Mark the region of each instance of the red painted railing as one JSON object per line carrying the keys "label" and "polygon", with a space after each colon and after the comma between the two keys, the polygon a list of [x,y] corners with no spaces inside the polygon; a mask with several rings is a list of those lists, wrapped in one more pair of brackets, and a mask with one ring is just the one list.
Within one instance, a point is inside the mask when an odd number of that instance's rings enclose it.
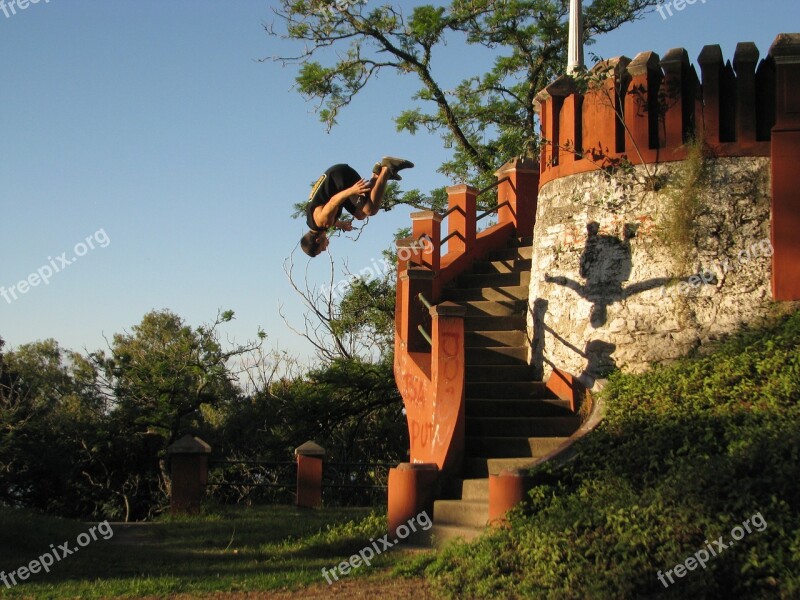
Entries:
{"label": "red painted railing", "polygon": [[[504,247],[513,235],[529,236],[533,233],[538,185],[538,163],[520,160],[507,164],[497,172],[498,207],[497,224],[477,233],[477,222],[488,213],[477,214],[478,189],[462,184],[448,188],[448,209],[442,214],[427,210],[412,214],[412,236],[398,242],[398,269],[395,350],[395,377],[404,401],[411,443],[411,463],[435,463],[440,470],[460,467],[464,441],[464,309],[454,304],[440,301],[444,286],[472,266],[473,262],[494,250]],[[442,223],[447,220],[447,235],[442,236]],[[448,251],[443,255],[442,248],[446,242]]]}

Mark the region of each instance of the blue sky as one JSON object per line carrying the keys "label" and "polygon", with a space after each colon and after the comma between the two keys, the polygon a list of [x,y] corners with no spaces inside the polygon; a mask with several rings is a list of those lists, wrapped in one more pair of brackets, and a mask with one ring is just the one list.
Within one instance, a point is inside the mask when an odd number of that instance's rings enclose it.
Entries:
{"label": "blue sky", "polygon": [[[273,20],[270,2],[247,0],[187,0],[120,2],[80,0],[42,0],[6,17],[0,9],[0,93],[0,282],[11,302],[0,296],[0,335],[12,346],[52,336],[67,348],[93,350],[105,346],[104,338],[132,327],[151,309],[169,308],[194,326],[213,319],[219,309],[234,309],[237,319],[224,330],[239,342],[254,337],[260,326],[268,335],[268,344],[306,359],[313,353],[309,345],[289,330],[278,314],[279,305],[293,324],[300,325],[303,309],[287,281],[282,266],[305,230],[301,221],[289,218],[292,204],[307,197],[310,183],[330,164],[346,161],[363,173],[384,153],[409,157],[418,167],[403,174],[406,187],[424,189],[452,183],[435,172],[448,153],[435,137],[396,133],[392,118],[408,105],[416,87],[412,79],[381,75],[343,114],[338,127],[328,134],[309,105],[292,88],[296,69],[260,59],[297,50],[295,46],[266,34],[262,26]],[[664,20],[657,11],[602,38],[586,51],[605,57],[684,46],[694,62],[704,44],[719,43],[730,59],[738,41],[755,41],[764,57],[777,33],[800,31],[800,4],[795,0],[699,0]],[[394,231],[409,224],[408,211],[399,209],[372,218],[358,242],[337,238],[331,245],[335,259],[356,271],[379,260]],[[434,68],[449,83],[492,57],[463,48],[453,39],[438,57]],[[13,296],[7,290],[39,270],[50,280]],[[327,262],[317,258],[308,270],[309,281],[324,283]],[[300,276],[309,260],[299,251],[295,255]]]}

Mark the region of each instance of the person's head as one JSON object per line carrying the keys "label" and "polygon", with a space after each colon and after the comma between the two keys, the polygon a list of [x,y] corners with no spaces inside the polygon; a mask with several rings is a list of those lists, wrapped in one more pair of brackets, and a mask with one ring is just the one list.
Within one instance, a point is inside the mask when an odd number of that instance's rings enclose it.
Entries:
{"label": "person's head", "polygon": [[314,231],[312,230],[305,234],[301,239],[301,247],[305,253],[311,257],[315,257],[325,250],[328,246],[329,242],[326,231]]}

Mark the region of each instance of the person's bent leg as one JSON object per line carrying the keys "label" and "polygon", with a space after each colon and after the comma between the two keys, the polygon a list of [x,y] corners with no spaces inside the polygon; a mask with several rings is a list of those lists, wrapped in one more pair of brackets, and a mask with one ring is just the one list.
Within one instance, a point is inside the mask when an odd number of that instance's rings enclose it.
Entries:
{"label": "person's bent leg", "polygon": [[365,216],[373,216],[379,211],[384,197],[385,191],[390,175],[390,169],[387,167],[382,167],[379,174],[377,174],[368,199],[367,198],[361,208]]}

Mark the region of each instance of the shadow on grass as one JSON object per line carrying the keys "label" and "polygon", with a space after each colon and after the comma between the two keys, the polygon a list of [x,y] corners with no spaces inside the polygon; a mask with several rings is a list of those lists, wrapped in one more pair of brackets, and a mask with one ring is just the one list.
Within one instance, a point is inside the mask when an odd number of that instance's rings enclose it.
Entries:
{"label": "shadow on grass", "polygon": [[[365,545],[383,520],[369,509],[344,508],[311,510],[285,506],[271,506],[248,509],[223,509],[219,512],[192,518],[167,519],[147,524],[111,524],[115,535],[108,540],[99,539],[53,565],[49,573],[40,572],[4,593],[10,597],[104,597],[113,595],[293,588],[320,581],[322,568],[338,563]],[[0,508],[0,571],[12,572],[66,541],[73,547],[79,535],[92,525],[35,515],[26,511]]]}

